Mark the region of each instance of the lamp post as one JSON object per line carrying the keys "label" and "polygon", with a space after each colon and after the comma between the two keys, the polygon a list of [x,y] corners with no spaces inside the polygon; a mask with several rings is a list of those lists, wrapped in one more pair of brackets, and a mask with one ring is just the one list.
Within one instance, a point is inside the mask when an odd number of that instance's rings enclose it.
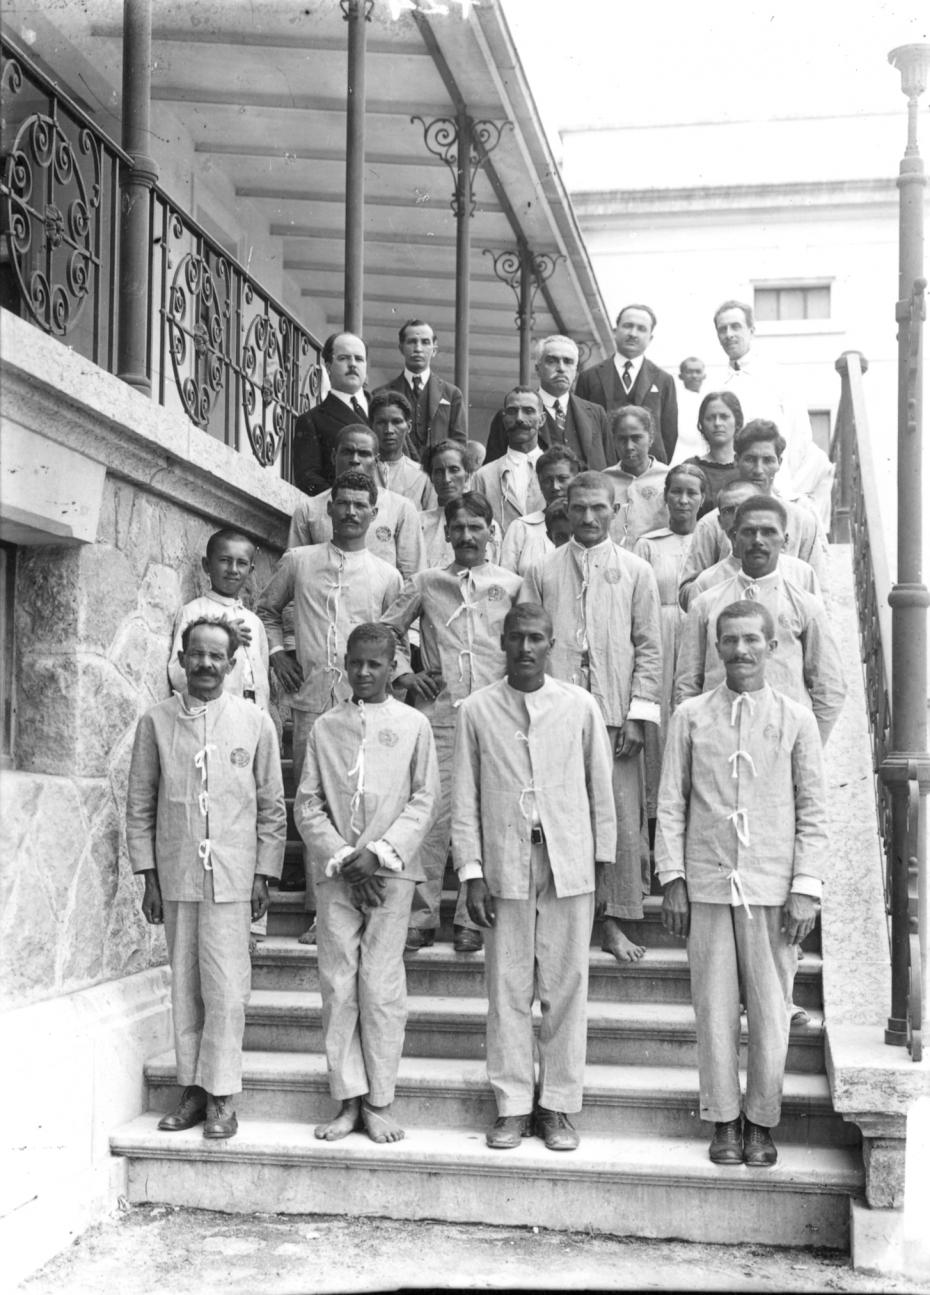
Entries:
{"label": "lamp post", "polygon": [[926,796],[930,785],[930,757],[927,752],[927,614],[930,598],[922,577],[922,373],[922,342],[926,281],[923,275],[923,208],[926,177],[917,141],[919,99],[926,88],[930,66],[930,44],[912,44],[892,49],[887,58],[901,73],[902,90],[908,100],[908,139],[899,170],[899,287],[896,315],[898,327],[898,445],[897,468],[898,508],[896,582],[888,598],[892,611],[892,714],[891,751],[880,771],[893,796],[892,941],[892,1010],[885,1036],[888,1043],[909,1043],[914,1060],[920,1059],[922,1004],[926,1002],[927,956]]}

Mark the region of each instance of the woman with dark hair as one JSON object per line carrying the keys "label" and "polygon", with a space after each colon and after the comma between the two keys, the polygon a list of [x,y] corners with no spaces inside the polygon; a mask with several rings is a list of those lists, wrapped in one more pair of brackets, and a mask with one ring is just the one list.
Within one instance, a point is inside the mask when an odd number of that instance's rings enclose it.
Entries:
{"label": "woman with dark hair", "polygon": [[707,481],[707,495],[701,510],[701,516],[715,508],[718,493],[722,487],[738,477],[734,448],[734,438],[744,425],[744,416],[739,400],[730,390],[709,392],[702,400],[698,414],[698,428],[709,449],[705,456],[693,456],[683,462],[699,466]]}
{"label": "woman with dark hair", "polygon": [[669,521],[668,526],[647,533],[634,543],[633,552],[650,564],[655,575],[660,595],[663,672],[660,726],[646,725],[644,746],[647,814],[650,826],[650,840],[654,835],[659,777],[671,704],[672,691],[681,631],[685,616],[679,605],[678,592],[681,571],[689,551],[699,512],[706,498],[708,487],[703,468],[690,460],[669,469],[665,480],[664,495]]}
{"label": "woman with dark hair", "polygon": [[[459,498],[470,488],[471,477],[468,469],[466,444],[458,441],[446,440],[429,447],[423,458],[422,469],[429,479],[438,502],[435,507],[424,509],[419,515],[426,552],[427,568],[446,566],[454,560],[454,553],[446,535],[445,507],[451,500]],[[487,546],[487,561],[499,565],[502,536],[496,521],[491,523],[491,538]]]}

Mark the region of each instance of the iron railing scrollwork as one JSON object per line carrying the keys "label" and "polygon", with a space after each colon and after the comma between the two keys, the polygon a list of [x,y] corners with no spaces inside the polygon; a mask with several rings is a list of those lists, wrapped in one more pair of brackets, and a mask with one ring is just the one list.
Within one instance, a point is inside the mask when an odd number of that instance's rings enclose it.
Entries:
{"label": "iron railing scrollwork", "polygon": [[[261,465],[290,473],[290,439],[296,419],[318,401],[321,386],[320,343],[215,239],[155,185],[150,196],[149,302],[146,374],[160,404],[181,409],[192,422],[234,448],[250,451]],[[102,130],[31,63],[25,50],[5,36],[2,42],[2,84],[4,108],[0,178],[0,280],[3,303],[111,372],[117,373],[120,184],[133,162]]]}
{"label": "iron railing scrollwork", "polygon": [[155,385],[161,403],[171,403],[171,382],[183,409],[192,422],[238,449],[249,448],[262,466],[273,466],[280,458],[296,419],[316,402],[320,388],[320,346],[307,331],[253,279],[226,249],[155,186],[152,195],[153,258],[150,278],[158,312],[160,347],[155,362]]}
{"label": "iron railing scrollwork", "polygon": [[[884,859],[884,892],[892,955],[892,975],[904,981],[892,987],[893,1000],[906,1003],[899,1031],[886,1031],[886,1041],[907,1045],[915,1062],[922,1058],[922,984],[919,927],[919,874],[920,786],[916,767],[909,768],[905,787],[892,771],[891,611],[888,600],[892,588],[891,569],[886,551],[861,378],[868,364],[858,352],[846,352],[835,364],[843,382],[830,455],[836,465],[831,529],[834,540],[851,543],[855,593],[875,786],[877,823]],[[905,816],[896,812],[895,797],[906,796]],[[907,905],[895,902],[903,881]]]}
{"label": "iron railing scrollwork", "polygon": [[101,366],[111,368],[114,355],[117,269],[115,249],[120,167],[126,159],[121,150],[98,131],[89,117],[35,68],[20,49],[3,39],[0,86],[3,102],[0,184],[0,255],[3,267],[3,304],[51,335],[66,339],[77,351]]}

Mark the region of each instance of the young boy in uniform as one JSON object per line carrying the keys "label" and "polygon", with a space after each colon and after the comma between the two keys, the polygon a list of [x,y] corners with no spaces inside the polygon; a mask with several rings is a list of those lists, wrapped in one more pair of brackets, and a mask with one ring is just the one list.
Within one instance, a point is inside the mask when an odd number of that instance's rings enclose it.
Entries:
{"label": "young boy in uniform", "polygon": [[[224,680],[224,691],[252,701],[267,714],[269,707],[269,648],[265,628],[255,613],[248,609],[240,599],[243,587],[254,570],[255,545],[245,534],[231,528],[223,528],[210,536],[200,565],[210,584],[209,591],[185,604],[176,617],[168,669],[169,682],[174,692],[183,693],[188,680],[179,658],[184,628],[199,619],[222,617],[234,627],[238,640],[231,670]],[[264,939],[267,929],[267,911],[250,926],[250,953]]]}
{"label": "young boy in uniform", "polygon": [[348,636],[344,665],[352,696],[318,718],[309,733],[303,772],[295,804],[295,822],[306,844],[314,873],[317,909],[317,941],[323,1009],[323,1031],[332,1096],[342,1103],[337,1117],[316,1127],[316,1137],[333,1142],[361,1127],[377,1143],[399,1141],[405,1133],[390,1112],[406,1023],[406,983],[403,955],[415,884],[425,878],[418,856],[439,801],[439,775],[429,720],[417,711],[394,700],[388,689],[396,666],[394,637],[389,627],[369,622],[356,626]]}

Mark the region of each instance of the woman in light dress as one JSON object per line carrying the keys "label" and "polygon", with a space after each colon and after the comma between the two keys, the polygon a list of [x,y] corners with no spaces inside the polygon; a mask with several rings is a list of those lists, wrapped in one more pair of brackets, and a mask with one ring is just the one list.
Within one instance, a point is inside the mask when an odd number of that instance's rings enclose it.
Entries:
{"label": "woman in light dress", "polygon": [[[471,486],[471,478],[467,465],[467,452],[465,443],[447,439],[430,447],[424,456],[422,468],[429,478],[438,500],[437,506],[421,511],[419,515],[426,553],[427,568],[448,566],[454,559],[453,550],[445,535],[445,507],[450,501],[460,498]],[[496,522],[492,522],[490,539],[487,546],[487,561],[499,565],[502,536]]]}
{"label": "woman in light dress", "polygon": [[640,537],[633,546],[633,552],[650,564],[655,574],[660,596],[663,664],[663,682],[660,726],[647,724],[644,751],[647,813],[650,823],[650,842],[654,836],[658,787],[669,715],[677,655],[685,615],[678,603],[679,577],[690,547],[699,512],[707,493],[707,480],[700,467],[691,462],[686,462],[669,469],[664,486],[664,495],[670,525],[652,531]]}

